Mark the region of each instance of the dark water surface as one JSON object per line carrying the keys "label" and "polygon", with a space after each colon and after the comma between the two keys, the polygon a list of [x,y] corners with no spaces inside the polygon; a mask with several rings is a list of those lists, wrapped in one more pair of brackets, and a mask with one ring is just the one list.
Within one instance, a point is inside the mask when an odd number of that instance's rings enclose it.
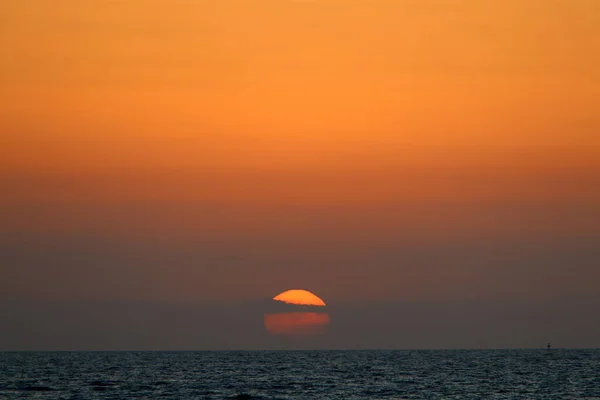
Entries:
{"label": "dark water surface", "polygon": [[391,351],[289,351],[222,352],[0,352],[0,398],[87,399],[165,398],[192,399],[508,399],[600,399],[600,350],[505,350]]}

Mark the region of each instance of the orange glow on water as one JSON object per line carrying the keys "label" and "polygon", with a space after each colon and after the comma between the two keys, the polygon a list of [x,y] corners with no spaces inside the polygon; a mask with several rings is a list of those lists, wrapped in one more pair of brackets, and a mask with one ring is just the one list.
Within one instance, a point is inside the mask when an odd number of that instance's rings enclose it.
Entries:
{"label": "orange glow on water", "polygon": [[298,335],[311,335],[323,333],[330,322],[330,318],[328,314],[324,313],[304,312],[289,312],[291,313],[268,314],[264,315],[264,323],[267,330],[270,334],[275,335],[293,336]]}
{"label": "orange glow on water", "polygon": [[297,305],[320,306],[325,306],[326,304],[322,299],[310,292],[305,290],[288,290],[274,297],[273,300],[279,301],[284,303]]}

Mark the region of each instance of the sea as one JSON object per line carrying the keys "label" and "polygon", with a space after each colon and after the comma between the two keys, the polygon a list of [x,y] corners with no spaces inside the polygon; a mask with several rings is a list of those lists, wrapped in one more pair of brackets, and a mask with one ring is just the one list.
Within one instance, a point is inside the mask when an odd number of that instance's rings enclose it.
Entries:
{"label": "sea", "polygon": [[576,399],[600,399],[600,350],[541,349],[537,350],[460,350],[348,351],[237,351],[159,352],[0,352],[0,399],[231,399],[242,400],[265,399]]}

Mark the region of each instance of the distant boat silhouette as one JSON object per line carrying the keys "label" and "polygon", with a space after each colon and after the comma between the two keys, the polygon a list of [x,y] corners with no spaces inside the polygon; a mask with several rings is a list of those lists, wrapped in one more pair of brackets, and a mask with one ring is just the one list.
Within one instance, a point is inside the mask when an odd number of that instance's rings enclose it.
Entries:
{"label": "distant boat silhouette", "polygon": [[550,342],[548,342],[547,347],[548,351],[551,347],[551,346]]}

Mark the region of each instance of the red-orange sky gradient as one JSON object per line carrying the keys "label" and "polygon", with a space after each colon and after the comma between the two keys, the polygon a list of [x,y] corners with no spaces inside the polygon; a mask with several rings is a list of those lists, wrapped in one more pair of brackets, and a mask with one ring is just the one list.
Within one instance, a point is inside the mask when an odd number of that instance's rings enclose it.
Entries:
{"label": "red-orange sky gradient", "polygon": [[38,301],[119,300],[176,303],[241,302],[264,298],[290,287],[311,287],[330,302],[434,301],[479,301],[510,302],[596,296],[600,255],[600,2],[596,0],[404,0],[220,1],[160,0],[96,1],[67,0],[19,0],[0,3],[0,298]]}

